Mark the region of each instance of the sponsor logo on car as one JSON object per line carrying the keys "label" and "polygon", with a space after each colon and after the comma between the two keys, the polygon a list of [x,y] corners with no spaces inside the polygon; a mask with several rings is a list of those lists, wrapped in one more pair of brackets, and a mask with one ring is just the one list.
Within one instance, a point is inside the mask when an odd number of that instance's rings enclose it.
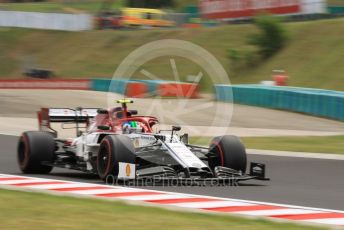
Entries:
{"label": "sponsor logo on car", "polygon": [[129,164],[127,164],[126,167],[126,175],[128,178],[131,174],[131,168]]}

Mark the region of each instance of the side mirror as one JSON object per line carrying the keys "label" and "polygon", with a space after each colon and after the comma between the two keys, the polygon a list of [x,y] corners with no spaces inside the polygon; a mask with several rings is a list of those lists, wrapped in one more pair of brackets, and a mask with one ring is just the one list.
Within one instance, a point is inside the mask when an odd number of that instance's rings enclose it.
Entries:
{"label": "side mirror", "polygon": [[131,115],[137,115],[138,113],[138,111],[136,110],[130,110],[129,113],[130,111]]}
{"label": "side mirror", "polygon": [[108,114],[108,110],[102,109],[98,109],[97,112],[99,114]]}
{"label": "side mirror", "polygon": [[101,130],[107,131],[111,129],[110,126],[101,125],[97,127],[100,131]]}
{"label": "side mirror", "polygon": [[172,143],[173,139],[174,132],[180,131],[181,129],[181,127],[179,126],[172,126],[172,130],[170,142]]}
{"label": "side mirror", "polygon": [[180,131],[181,130],[181,126],[172,126],[172,131]]}
{"label": "side mirror", "polygon": [[186,133],[181,136],[180,137],[180,141],[187,145],[188,143],[189,145],[189,135]]}

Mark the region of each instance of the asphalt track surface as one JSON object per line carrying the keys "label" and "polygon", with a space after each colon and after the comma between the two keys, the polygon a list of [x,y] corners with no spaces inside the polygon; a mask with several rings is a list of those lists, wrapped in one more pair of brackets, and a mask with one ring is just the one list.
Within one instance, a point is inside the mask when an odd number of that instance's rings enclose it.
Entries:
{"label": "asphalt track surface", "polygon": [[[344,161],[338,160],[332,160],[286,157],[255,155],[249,155],[249,161],[255,161],[267,164],[267,174],[271,181],[249,181],[243,182],[237,187],[220,186],[208,187],[182,187],[168,186],[146,187],[144,188],[151,189],[203,195],[268,202],[331,209],[344,210],[344,182],[343,178],[344,172]],[[16,163],[16,148],[18,137],[4,135],[0,135],[0,173],[22,175]],[[27,175],[31,176],[75,181],[93,183],[102,183],[96,176],[65,169],[54,169],[50,175]]]}

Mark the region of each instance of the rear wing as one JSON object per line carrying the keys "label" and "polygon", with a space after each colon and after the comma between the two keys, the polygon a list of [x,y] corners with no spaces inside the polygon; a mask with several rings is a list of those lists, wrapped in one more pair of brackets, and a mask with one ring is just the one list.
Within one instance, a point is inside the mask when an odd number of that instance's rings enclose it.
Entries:
{"label": "rear wing", "polygon": [[41,131],[45,131],[52,132],[57,136],[57,132],[53,129],[51,128],[50,123],[58,122],[61,123],[76,123],[77,134],[79,130],[78,124],[81,123],[86,123],[87,127],[89,125],[89,121],[90,119],[95,117],[98,113],[99,108],[78,108],[74,109],[68,108],[42,108],[38,113],[39,130]]}

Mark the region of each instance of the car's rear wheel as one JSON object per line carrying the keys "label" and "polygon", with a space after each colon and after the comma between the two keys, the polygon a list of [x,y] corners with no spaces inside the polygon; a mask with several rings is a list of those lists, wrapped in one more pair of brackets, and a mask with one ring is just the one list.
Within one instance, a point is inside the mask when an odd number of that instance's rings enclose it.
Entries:
{"label": "car's rear wheel", "polygon": [[100,145],[98,154],[97,159],[97,168],[98,174],[101,179],[105,181],[108,179],[108,176],[111,176],[112,179],[117,179],[119,172],[119,162],[135,164],[135,149],[131,141],[127,136],[117,135],[107,135],[102,141]]}
{"label": "car's rear wheel", "polygon": [[213,171],[216,166],[221,166],[233,169],[245,173],[246,169],[247,161],[246,151],[244,146],[238,137],[230,135],[224,135],[226,136],[215,137],[210,144],[209,151],[210,152],[208,162],[210,167]]}
{"label": "car's rear wheel", "polygon": [[53,137],[50,133],[37,131],[30,131],[28,132],[24,132],[21,136],[18,143],[17,152],[17,157],[18,163],[20,168],[23,173],[31,173],[46,174],[50,172],[54,168],[43,163],[52,163],[54,159],[55,149],[55,141]]}

